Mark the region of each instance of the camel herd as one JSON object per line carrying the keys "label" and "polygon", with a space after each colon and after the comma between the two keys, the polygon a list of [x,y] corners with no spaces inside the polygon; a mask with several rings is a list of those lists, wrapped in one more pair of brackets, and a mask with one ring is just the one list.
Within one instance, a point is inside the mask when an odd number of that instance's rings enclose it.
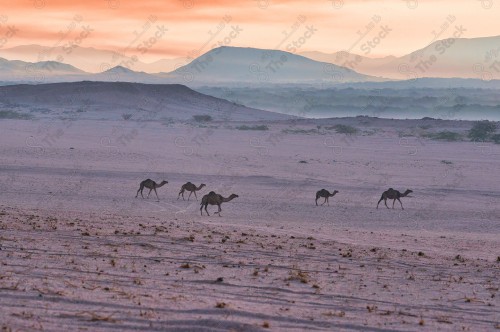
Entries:
{"label": "camel herd", "polygon": [[[204,208],[208,216],[210,216],[207,209],[208,205],[218,205],[218,211],[213,213],[220,216],[221,208],[221,204],[224,202],[228,202],[240,196],[233,194],[226,198],[212,191],[202,197],[200,208],[200,214],[203,215],[202,209]],[[403,193],[390,187],[388,190],[383,192],[381,197],[377,204],[377,210],[380,202],[383,200],[385,205],[388,209],[387,200],[392,198],[393,204],[392,208],[394,209],[395,201],[398,200],[403,211],[404,209],[400,198],[409,196],[408,195],[414,191],[408,189]],[[150,189],[146,198],[148,198],[153,189],[159,202],[159,198],[156,189],[159,188],[168,183],[168,181],[163,180],[162,182],[158,183],[150,179],[146,179],[140,183],[140,186],[135,197],[137,198],[140,192],[143,199],[144,198],[143,193],[144,188]],[[190,182],[188,182],[181,186],[177,199],[181,197],[185,200],[184,195],[185,191],[189,191],[188,202],[191,195],[193,192],[197,201],[197,195],[195,193],[207,185],[202,183],[199,187]],[[318,207],[318,198],[325,198],[322,204],[323,206],[326,202],[329,207],[329,198],[334,196],[340,192],[336,190],[331,193],[327,189],[322,189],[316,192],[316,197],[315,202]]]}

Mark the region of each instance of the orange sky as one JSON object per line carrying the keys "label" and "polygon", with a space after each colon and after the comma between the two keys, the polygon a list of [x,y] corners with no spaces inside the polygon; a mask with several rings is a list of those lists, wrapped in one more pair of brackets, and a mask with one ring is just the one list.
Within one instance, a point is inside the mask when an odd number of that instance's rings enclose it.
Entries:
{"label": "orange sky", "polygon": [[[388,31],[375,47],[368,47],[369,56],[402,55],[427,45],[435,38],[433,32],[439,32],[451,14],[455,19],[452,25],[462,25],[466,30],[463,38],[500,35],[500,0],[320,0],[316,1],[250,0],[220,0],[216,1],[200,0],[89,0],[79,2],[74,0],[24,0],[14,1],[0,0],[0,47],[7,48],[19,45],[38,44],[46,46],[67,45],[73,41],[78,41],[80,46],[125,51],[127,55],[136,55],[146,63],[163,58],[184,57],[198,52],[203,53],[218,45],[243,46],[263,48],[276,48],[298,52],[315,50],[329,53],[341,50],[350,50],[354,53],[366,54],[368,42],[376,39],[384,30]],[[10,25],[17,29],[15,35],[4,39]],[[439,39],[450,37],[453,31],[449,28],[443,31]],[[151,25],[145,30],[148,19]],[[86,34],[83,27],[91,32]],[[369,23],[372,28],[367,30]]]}

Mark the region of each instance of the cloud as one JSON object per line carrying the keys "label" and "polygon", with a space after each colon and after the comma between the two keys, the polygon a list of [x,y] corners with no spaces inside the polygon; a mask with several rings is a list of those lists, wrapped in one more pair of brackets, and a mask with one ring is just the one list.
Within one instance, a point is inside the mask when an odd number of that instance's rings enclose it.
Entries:
{"label": "cloud", "polygon": [[[62,0],[35,0],[15,1],[0,0],[2,12],[9,20],[3,25],[14,24],[20,33],[9,41],[9,46],[24,44],[40,44],[48,46],[55,44],[64,36],[63,43],[78,37],[80,27],[63,35],[76,16],[82,18],[82,24],[89,25],[93,30],[82,46],[110,49],[125,48],[130,44],[134,47],[152,37],[153,29],[142,33],[149,19],[155,18],[153,30],[158,25],[164,25],[169,31],[150,48],[144,56],[146,60],[153,61],[161,57],[184,56],[194,49],[202,48],[206,44],[204,51],[225,36],[231,25],[238,25],[243,31],[239,37],[231,41],[231,45],[264,48],[284,47],[288,43],[281,43],[285,36],[300,37],[306,25],[313,25],[318,32],[303,45],[300,51],[311,50],[333,52],[347,48],[354,44],[374,15],[380,15],[383,23],[392,29],[391,34],[370,53],[376,56],[393,54],[401,55],[427,45],[432,38],[433,30],[438,29],[448,15],[456,15],[458,21],[468,29],[466,37],[489,36],[498,19],[500,5],[487,10],[481,7],[480,1],[463,2],[418,0],[418,8],[410,9],[404,0],[357,0],[331,1],[327,0],[314,2],[303,0],[288,1],[282,0],[170,0],[147,0],[141,1],[107,0],[70,1]],[[231,17],[230,21],[225,22],[226,28],[211,39],[218,31],[224,17]],[[307,17],[304,25],[296,27],[297,17]],[[5,28],[0,25],[0,35]],[[365,38],[374,38],[370,33]]]}

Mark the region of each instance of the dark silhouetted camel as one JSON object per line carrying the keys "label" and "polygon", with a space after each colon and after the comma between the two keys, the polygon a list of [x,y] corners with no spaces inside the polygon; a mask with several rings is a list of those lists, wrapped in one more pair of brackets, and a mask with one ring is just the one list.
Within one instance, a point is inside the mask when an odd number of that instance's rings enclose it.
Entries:
{"label": "dark silhouetted camel", "polygon": [[398,191],[393,189],[394,188],[389,188],[387,191],[383,192],[383,193],[380,199],[377,204],[377,210],[379,205],[379,204],[383,199],[385,204],[385,205],[388,209],[387,203],[387,199],[393,199],[393,208],[394,210],[394,205],[396,200],[400,201],[401,207],[404,210],[402,203],[400,199],[401,197],[405,197],[412,193],[413,191],[409,189],[406,190],[403,194]]}
{"label": "dark silhouetted camel", "polygon": [[158,184],[154,181],[150,179],[146,179],[140,183],[140,187],[137,192],[136,197],[137,198],[140,191],[142,197],[143,199],[143,189],[146,188],[150,189],[149,194],[148,192],[147,198],[149,198],[149,195],[153,189],[159,202],[159,198],[157,193],[156,188],[159,188],[168,183],[169,182],[164,180],[159,184]]}
{"label": "dark silhouetted camel", "polygon": [[213,214],[219,214],[220,217],[221,208],[221,204],[224,202],[228,202],[240,196],[235,194],[231,194],[228,198],[224,198],[223,196],[212,191],[207,194],[203,196],[200,206],[200,212],[203,216],[202,212],[203,206],[205,210],[208,216],[209,216],[207,209],[208,204],[213,205],[217,205],[218,207],[218,211]]}
{"label": "dark silhouetted camel", "polygon": [[315,202],[317,206],[318,205],[317,200],[321,197],[325,198],[324,199],[324,202],[320,205],[324,205],[326,202],[329,207],[329,200],[328,202],[329,197],[332,197],[338,193],[340,192],[336,190],[332,193],[331,193],[325,189],[322,189],[316,193],[316,198]]}
{"label": "dark silhouetted camel", "polygon": [[188,202],[192,193],[194,193],[197,201],[197,198],[196,191],[198,191],[205,187],[206,185],[202,183],[199,187],[196,187],[193,183],[189,182],[188,182],[183,185],[182,186],[177,199],[179,199],[182,194],[183,201],[184,199],[184,193],[185,191],[189,191]]}

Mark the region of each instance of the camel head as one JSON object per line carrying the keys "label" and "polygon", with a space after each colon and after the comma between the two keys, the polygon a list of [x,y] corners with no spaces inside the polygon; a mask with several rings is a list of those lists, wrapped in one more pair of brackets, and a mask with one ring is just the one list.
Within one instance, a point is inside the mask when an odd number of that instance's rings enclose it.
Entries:
{"label": "camel head", "polygon": [[239,196],[235,194],[232,194],[227,198],[230,199],[238,198]]}
{"label": "camel head", "polygon": [[164,180],[159,184],[162,186],[168,183],[168,181]]}
{"label": "camel head", "polygon": [[334,190],[332,194],[332,196],[333,196],[338,193],[340,192],[336,190]]}
{"label": "camel head", "polygon": [[199,188],[201,189],[202,188],[206,186],[207,185],[203,183],[201,184],[200,184]]}
{"label": "camel head", "polygon": [[407,189],[402,196],[406,196],[405,197],[409,195],[409,194],[413,192],[412,190],[408,189]]}

